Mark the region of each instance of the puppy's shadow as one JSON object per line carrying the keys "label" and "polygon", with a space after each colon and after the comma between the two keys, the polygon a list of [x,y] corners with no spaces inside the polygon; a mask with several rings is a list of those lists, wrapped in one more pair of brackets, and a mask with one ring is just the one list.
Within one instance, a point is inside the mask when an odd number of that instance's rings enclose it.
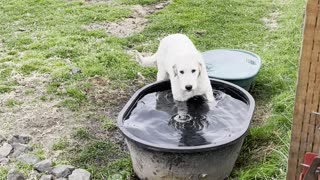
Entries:
{"label": "puppy's shadow", "polygon": [[206,116],[210,109],[204,97],[198,96],[192,98],[185,102],[174,101],[172,95],[171,91],[161,91],[163,92],[157,92],[156,109],[165,112],[169,114],[171,118],[168,123],[169,126],[171,126],[181,133],[181,137],[179,141],[179,146],[195,146],[209,144],[206,139],[202,135],[202,130],[208,126],[207,116]]}

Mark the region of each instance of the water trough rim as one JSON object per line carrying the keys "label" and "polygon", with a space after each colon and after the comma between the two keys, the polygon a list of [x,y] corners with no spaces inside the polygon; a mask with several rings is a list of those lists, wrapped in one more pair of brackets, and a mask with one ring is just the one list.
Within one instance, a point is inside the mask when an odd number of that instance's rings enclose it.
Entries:
{"label": "water trough rim", "polygon": [[170,83],[168,79],[168,81],[155,82],[147,85],[141,88],[135,92],[120,112],[117,118],[117,124],[120,131],[125,137],[128,140],[138,145],[146,148],[151,150],[165,152],[170,152],[189,153],[207,151],[217,149],[235,143],[239,139],[246,135],[249,129],[252,118],[254,113],[255,107],[255,101],[251,95],[251,94],[241,87],[232,83],[225,81],[211,78],[210,81],[215,82],[226,84],[240,91],[248,98],[249,107],[248,111],[250,116],[247,118],[250,118],[248,126],[242,134],[231,139],[229,142],[220,144],[212,144],[196,146],[171,147],[166,147],[149,142],[135,136],[131,133],[123,126],[123,122],[126,117],[125,117],[135,106],[139,99],[140,99],[144,96],[143,92],[151,89],[155,87],[155,86],[159,86],[163,84]]}
{"label": "water trough rim", "polygon": [[[228,78],[221,76],[213,76],[208,73],[210,78],[214,79],[225,80],[236,81],[247,80],[256,77],[260,70],[262,65],[262,61],[261,57],[257,54],[250,51],[245,50],[241,49],[228,49],[230,48],[225,49],[221,48],[222,49],[215,49],[202,52],[203,59],[205,55],[211,53],[215,51],[230,51],[239,52],[243,53],[248,54],[256,58],[256,60],[254,61],[258,62],[258,67],[257,65],[256,71],[249,76],[237,77],[232,78]],[[206,59],[205,61],[207,67],[208,64],[206,63],[208,63]]]}

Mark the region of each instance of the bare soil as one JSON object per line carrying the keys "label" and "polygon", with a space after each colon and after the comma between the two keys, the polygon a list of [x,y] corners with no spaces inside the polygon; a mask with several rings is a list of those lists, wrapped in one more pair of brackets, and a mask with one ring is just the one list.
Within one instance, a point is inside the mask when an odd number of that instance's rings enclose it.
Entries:
{"label": "bare soil", "polygon": [[156,12],[166,7],[169,3],[169,1],[165,1],[167,2],[162,2],[155,4],[143,6],[139,5],[132,6],[131,8],[133,12],[130,16],[121,20],[122,21],[115,22],[95,23],[84,26],[83,27],[83,28],[88,30],[103,29],[107,31],[107,33],[108,33],[114,36],[121,37],[121,38],[130,36],[136,33],[142,32],[147,25],[148,25],[148,21],[147,16]]}
{"label": "bare soil", "polygon": [[[26,134],[32,136],[32,144],[40,145],[47,155],[54,157],[59,156],[59,152],[54,152],[52,146],[62,138],[70,140],[72,135],[76,129],[83,127],[89,130],[90,134],[100,139],[105,139],[112,140],[121,145],[123,144],[122,135],[116,130],[112,131],[108,131],[104,128],[102,122],[97,117],[102,116],[115,120],[119,112],[132,94],[139,88],[149,82],[141,75],[139,79],[133,81],[123,82],[112,82],[101,77],[94,77],[87,80],[93,85],[85,91],[90,103],[84,105],[79,111],[73,111],[60,105],[64,100],[63,98],[52,94],[48,94],[47,87],[51,80],[50,74],[44,74],[34,73],[30,75],[25,75],[14,72],[8,80],[17,82],[13,91],[0,94],[0,134],[9,137],[16,134]],[[88,30],[97,29],[104,29],[109,33],[115,36],[122,37],[126,37],[142,31],[147,26],[148,22],[147,16],[156,12],[164,8],[170,2],[163,2],[155,4],[144,6],[139,5],[131,6],[133,13],[132,15],[120,21],[111,23],[107,22],[99,24],[91,24],[83,27]],[[86,0],[87,3],[91,3],[102,2],[111,3],[113,0]],[[0,41],[0,55],[6,52],[2,43]],[[8,66],[20,66],[12,62],[3,62]],[[66,63],[71,67],[72,63],[69,59],[65,59]],[[63,85],[59,90],[64,90]],[[122,87],[118,87],[120,83]]]}
{"label": "bare soil", "polygon": [[[56,97],[52,98],[46,93],[46,86],[50,80],[50,76],[45,74],[33,74],[27,77],[16,73],[12,78],[18,82],[13,91],[6,93],[0,94],[0,123],[1,125],[0,134],[8,137],[17,134],[27,134],[33,137],[32,143],[44,146],[45,152],[49,153],[52,146],[59,138],[70,136],[73,129],[81,126],[81,122],[85,119],[78,117],[76,113],[66,108],[59,106],[59,103],[63,100]],[[15,105],[9,106],[8,101],[18,102]]]}
{"label": "bare soil", "polygon": [[255,112],[252,120],[252,126],[254,127],[258,126],[262,124],[269,118],[272,113],[271,112],[271,106],[266,104],[262,104],[258,102],[256,106]]}

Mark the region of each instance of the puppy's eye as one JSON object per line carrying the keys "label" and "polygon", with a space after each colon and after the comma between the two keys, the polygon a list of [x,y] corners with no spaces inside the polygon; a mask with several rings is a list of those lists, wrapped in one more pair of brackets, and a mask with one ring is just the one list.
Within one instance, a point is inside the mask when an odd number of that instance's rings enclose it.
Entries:
{"label": "puppy's eye", "polygon": [[181,74],[184,74],[184,71],[180,71]]}
{"label": "puppy's eye", "polygon": [[194,68],[191,72],[193,73],[197,71],[195,70]]}

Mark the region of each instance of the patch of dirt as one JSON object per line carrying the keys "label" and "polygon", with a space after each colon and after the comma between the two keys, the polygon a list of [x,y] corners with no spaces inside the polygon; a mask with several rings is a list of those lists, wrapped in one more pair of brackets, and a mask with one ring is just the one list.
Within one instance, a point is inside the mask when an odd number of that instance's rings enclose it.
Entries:
{"label": "patch of dirt", "polygon": [[257,102],[255,111],[252,121],[252,126],[254,127],[258,126],[263,123],[268,119],[271,114],[271,109],[270,105],[264,104],[260,104],[262,103]]}
{"label": "patch of dirt", "polygon": [[[53,157],[58,157],[61,152],[51,150],[52,146],[62,138],[72,140],[71,137],[77,128],[84,127],[88,128],[92,135],[100,139],[105,139],[113,141],[118,144],[124,149],[123,143],[123,139],[118,130],[114,130],[109,132],[103,127],[103,122],[95,117],[103,116],[115,120],[120,110],[135,91],[147,83],[145,80],[141,79],[125,82],[112,82],[101,77],[94,77],[87,80],[93,85],[85,91],[91,103],[84,105],[79,112],[75,112],[60,106],[63,99],[56,96],[47,94],[46,86],[50,81],[50,75],[46,74],[33,74],[29,76],[24,76],[14,72],[10,80],[18,82],[13,91],[0,94],[0,134],[9,137],[15,134],[26,134],[32,136],[32,143],[38,145],[42,146],[46,154]],[[7,103],[11,101],[16,103],[11,106]]]}
{"label": "patch of dirt", "polygon": [[[16,74],[11,77],[19,83],[11,92],[0,94],[0,122],[1,126],[0,133],[1,135],[10,136],[16,134],[27,134],[32,136],[34,144],[42,145],[46,153],[50,153],[53,144],[60,138],[70,136],[74,128],[80,127],[83,120],[78,117],[75,113],[58,105],[62,99],[52,98],[46,93],[46,85],[50,80],[50,76],[45,74],[32,74],[31,76],[25,77],[19,74]],[[13,99],[20,102],[12,107],[7,106],[6,102]]]}
{"label": "patch of dirt", "polygon": [[277,20],[280,15],[280,12],[272,12],[274,13],[270,13],[268,17],[266,17],[262,18],[262,20],[265,24],[267,28],[269,28],[270,31],[275,31],[278,27],[278,25]]}
{"label": "patch of dirt", "polygon": [[92,3],[101,2],[106,3],[110,3],[114,1],[112,0],[85,0],[85,2]]}
{"label": "patch of dirt", "polygon": [[149,20],[145,17],[156,12],[164,8],[171,2],[167,1],[164,1],[166,2],[162,2],[155,4],[145,6],[137,5],[136,5],[132,7],[133,13],[132,15],[122,20],[117,22],[95,23],[84,26],[83,27],[84,29],[91,30],[100,29],[104,29],[109,33],[114,36],[121,37],[127,37],[132,35],[136,33],[142,32],[147,25]]}
{"label": "patch of dirt", "polygon": [[150,82],[148,80],[140,78],[132,81],[122,82],[112,82],[107,79],[97,76],[89,79],[88,80],[92,86],[85,90],[88,97],[91,103],[95,105],[95,110],[88,110],[88,112],[94,112],[94,116],[89,115],[85,118],[87,119],[85,125],[88,129],[91,135],[99,139],[104,139],[112,141],[117,144],[123,151],[127,151],[127,148],[124,143],[124,139],[122,135],[118,129],[107,131],[103,126],[101,120],[97,119],[97,116],[103,116],[112,120],[115,124],[118,114],[135,91]]}
{"label": "patch of dirt", "polygon": [[132,81],[124,82],[112,82],[108,80],[101,77],[93,77],[88,80],[92,85],[91,87],[86,90],[87,95],[92,102],[97,105],[104,108],[104,112],[109,115],[112,119],[116,119],[117,116],[119,112],[124,105],[135,91],[145,85],[146,85],[146,81],[142,79],[137,79]]}

